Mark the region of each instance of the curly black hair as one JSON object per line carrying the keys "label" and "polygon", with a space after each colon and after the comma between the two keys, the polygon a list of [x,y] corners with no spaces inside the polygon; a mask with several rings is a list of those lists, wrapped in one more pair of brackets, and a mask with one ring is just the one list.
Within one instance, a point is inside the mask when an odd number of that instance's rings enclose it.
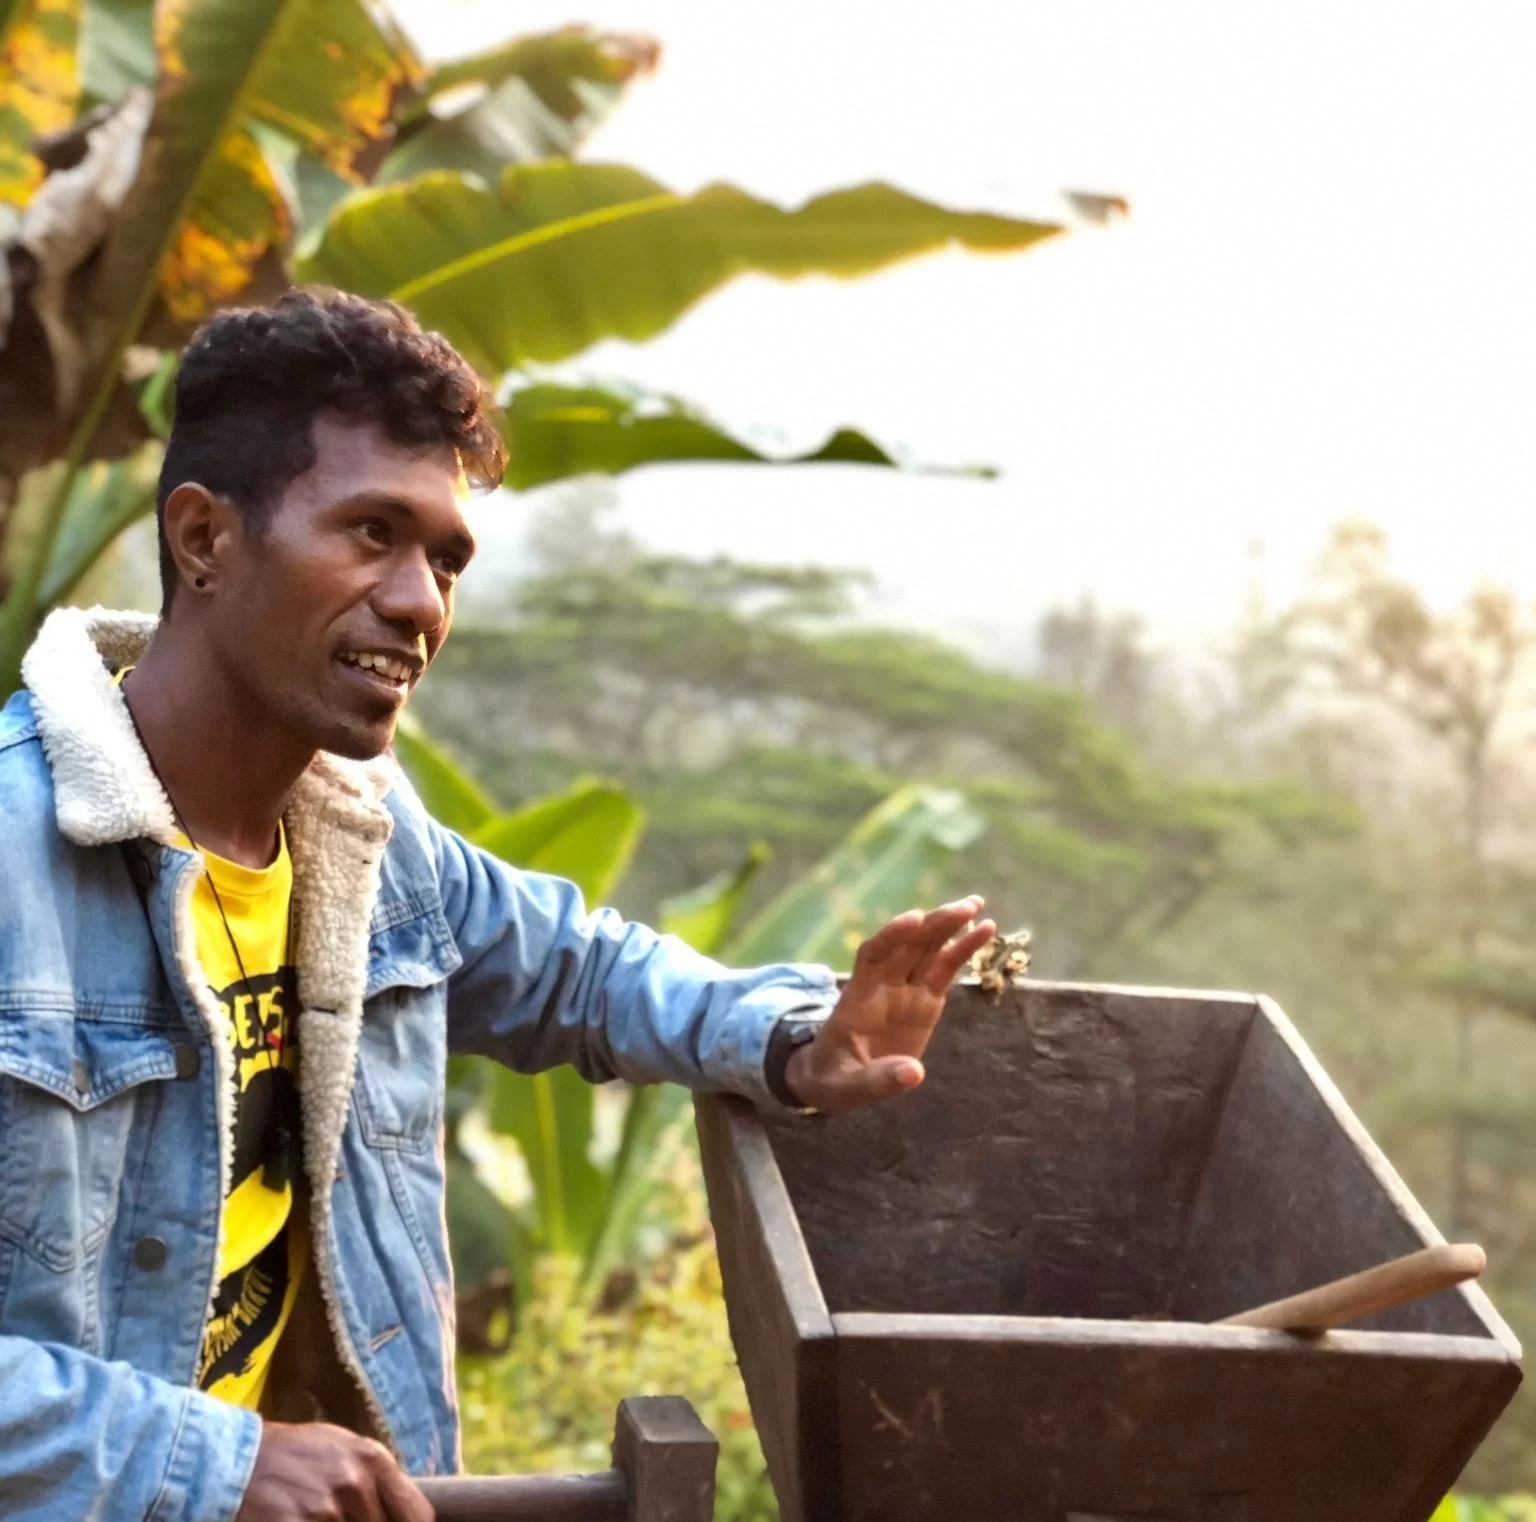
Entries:
{"label": "curly black hair", "polygon": [[325,287],[313,286],[291,290],[270,306],[222,311],[196,330],[182,357],[176,383],[174,421],[158,481],[157,510],[163,607],[169,609],[178,575],[164,531],[164,504],[176,486],[192,480],[229,499],[258,530],[264,526],[286,487],[315,463],[313,420],[322,412],[379,425],[390,440],[404,447],[453,447],[471,484],[489,488],[501,483],[507,451],[493,420],[490,394],[474,370],[440,334],[425,332],[407,310],[392,301],[373,301]]}

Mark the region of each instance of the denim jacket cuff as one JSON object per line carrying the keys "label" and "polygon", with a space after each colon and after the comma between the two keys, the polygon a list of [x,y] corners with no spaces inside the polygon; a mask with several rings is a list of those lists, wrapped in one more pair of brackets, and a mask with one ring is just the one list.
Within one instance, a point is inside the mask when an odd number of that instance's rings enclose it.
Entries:
{"label": "denim jacket cuff", "polygon": [[162,1488],[150,1515],[150,1522],[231,1522],[240,1508],[252,1473],[262,1434],[262,1421],[257,1413],[194,1390],[188,1390]]}
{"label": "denim jacket cuff", "polygon": [[778,1114],[801,1113],[800,1107],[787,1105],[773,1091],[765,1068],[773,1032],[785,1017],[826,1018],[840,995],[835,974],[828,968],[806,965],[793,968],[797,981],[765,985],[743,999],[733,1013],[737,1023],[733,1069],[724,1079],[723,1086],[750,1099],[761,1108]]}

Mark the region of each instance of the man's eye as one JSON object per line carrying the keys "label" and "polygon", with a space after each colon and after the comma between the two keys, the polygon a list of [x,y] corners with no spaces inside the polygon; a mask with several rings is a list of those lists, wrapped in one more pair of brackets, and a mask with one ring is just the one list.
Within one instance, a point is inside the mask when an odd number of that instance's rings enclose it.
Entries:
{"label": "man's eye", "polygon": [[456,578],[464,571],[466,563],[464,557],[456,554],[448,554],[439,557],[437,563],[438,570],[445,575]]}
{"label": "man's eye", "polygon": [[360,521],[357,526],[359,532],[366,538],[375,543],[384,544],[389,541],[389,525],[381,518],[369,518]]}

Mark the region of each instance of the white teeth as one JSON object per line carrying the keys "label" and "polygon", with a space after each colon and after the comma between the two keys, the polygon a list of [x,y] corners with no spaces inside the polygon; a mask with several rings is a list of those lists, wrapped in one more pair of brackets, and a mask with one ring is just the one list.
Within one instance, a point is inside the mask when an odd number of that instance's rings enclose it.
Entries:
{"label": "white teeth", "polygon": [[406,682],[410,677],[410,667],[406,664],[384,655],[368,652],[344,652],[340,658],[345,662],[356,665],[363,669],[373,671],[396,682]]}

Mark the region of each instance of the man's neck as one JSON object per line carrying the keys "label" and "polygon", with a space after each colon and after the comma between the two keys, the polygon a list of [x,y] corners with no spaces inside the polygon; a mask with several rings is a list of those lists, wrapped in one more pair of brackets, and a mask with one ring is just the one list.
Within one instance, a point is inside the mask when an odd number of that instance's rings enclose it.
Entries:
{"label": "man's neck", "polygon": [[198,846],[249,867],[267,866],[276,855],[280,817],[294,786],[315,754],[282,731],[241,685],[230,680],[204,642],[183,637],[163,624],[122,686],[124,695],[152,763],[189,836]]}

